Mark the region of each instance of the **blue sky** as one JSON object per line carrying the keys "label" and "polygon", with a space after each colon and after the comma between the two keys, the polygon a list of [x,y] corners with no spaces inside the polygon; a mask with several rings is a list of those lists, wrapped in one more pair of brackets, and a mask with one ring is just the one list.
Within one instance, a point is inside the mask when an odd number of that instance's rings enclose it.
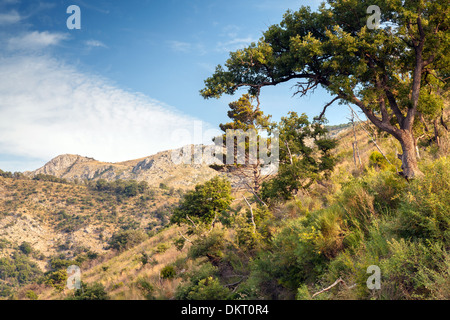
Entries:
{"label": "blue sky", "polygon": [[[212,74],[216,65],[225,63],[229,52],[242,48],[259,39],[268,26],[280,22],[287,9],[297,10],[301,5],[308,5],[315,9],[321,1],[258,0],[201,0],[61,1],[0,0],[0,169],[11,171],[35,170],[57,155],[67,153],[89,156],[102,161],[115,162],[148,156],[162,150],[179,147],[185,142],[175,138],[174,132],[181,129],[192,131],[193,123],[201,124],[204,132],[218,129],[219,124],[227,121],[228,102],[236,100],[239,96],[226,96],[218,100],[204,100],[199,94],[205,79]],[[291,85],[264,89],[261,98],[262,110],[277,120],[292,110],[312,116],[319,114],[323,106],[332,99],[321,89],[309,97],[292,98]],[[79,5],[81,12],[81,30],[69,30],[66,25],[68,5]],[[336,105],[329,108],[327,115],[330,124],[347,123],[348,111],[342,106]],[[188,142],[194,143],[208,142],[207,134]]]}

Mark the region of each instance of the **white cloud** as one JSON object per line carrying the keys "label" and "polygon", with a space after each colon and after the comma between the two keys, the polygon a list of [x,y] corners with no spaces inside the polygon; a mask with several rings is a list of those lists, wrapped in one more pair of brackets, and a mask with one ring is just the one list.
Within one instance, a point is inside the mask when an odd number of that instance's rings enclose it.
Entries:
{"label": "white cloud", "polygon": [[6,25],[18,23],[22,18],[18,12],[14,10],[11,11],[7,13],[0,13],[0,25]]}
{"label": "white cloud", "polygon": [[186,129],[192,132],[195,119],[185,115],[158,101],[149,98],[141,94],[125,91],[111,84],[107,80],[80,72],[71,66],[49,57],[24,56],[18,57],[0,58],[0,154],[19,157],[48,160],[57,155],[66,153],[90,156],[102,161],[116,162],[147,156],[163,150],[181,147],[180,141],[172,141],[172,133],[180,129]]}
{"label": "white cloud", "polygon": [[85,41],[85,44],[89,47],[100,47],[107,48],[107,46],[103,43],[101,41],[90,39],[92,40],[89,40]]}
{"label": "white cloud", "polygon": [[31,51],[40,50],[47,47],[57,45],[63,40],[68,39],[68,34],[64,33],[53,33],[46,31],[41,32],[37,31],[33,31],[14,37],[7,39],[7,48],[10,50],[22,50]]}
{"label": "white cloud", "polygon": [[234,38],[230,40],[221,42],[218,42],[217,45],[216,49],[219,51],[228,51],[226,52],[235,51],[244,48],[248,46],[253,42],[257,42],[257,39],[254,38],[249,36],[250,37],[240,38]]}

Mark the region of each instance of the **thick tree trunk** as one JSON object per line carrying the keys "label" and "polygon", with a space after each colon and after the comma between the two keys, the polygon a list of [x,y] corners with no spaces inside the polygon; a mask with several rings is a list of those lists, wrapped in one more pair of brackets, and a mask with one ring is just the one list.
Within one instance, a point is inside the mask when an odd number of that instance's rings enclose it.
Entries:
{"label": "thick tree trunk", "polygon": [[419,176],[423,175],[418,166],[416,147],[415,140],[412,133],[404,130],[402,132],[398,137],[396,137],[399,141],[401,145],[403,153],[400,158],[402,161],[402,165],[401,167],[403,171],[400,173],[407,179],[412,179]]}

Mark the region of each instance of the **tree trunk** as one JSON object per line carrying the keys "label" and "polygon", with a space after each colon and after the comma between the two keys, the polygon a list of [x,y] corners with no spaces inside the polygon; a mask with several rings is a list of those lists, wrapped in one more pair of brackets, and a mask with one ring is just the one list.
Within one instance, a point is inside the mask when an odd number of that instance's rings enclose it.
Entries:
{"label": "tree trunk", "polygon": [[401,145],[403,153],[400,158],[402,161],[402,165],[401,167],[403,171],[400,173],[407,179],[412,179],[419,176],[423,175],[418,166],[416,147],[415,139],[414,138],[412,132],[402,130],[401,134],[397,138]]}

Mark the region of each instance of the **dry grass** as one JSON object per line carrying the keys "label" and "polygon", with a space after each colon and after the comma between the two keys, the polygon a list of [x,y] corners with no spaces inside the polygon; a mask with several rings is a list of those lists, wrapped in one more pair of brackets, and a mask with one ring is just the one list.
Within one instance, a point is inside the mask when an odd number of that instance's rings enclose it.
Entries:
{"label": "dry grass", "polygon": [[[160,274],[162,268],[166,266],[174,263],[177,259],[185,257],[189,246],[185,246],[181,252],[177,250],[171,243],[174,238],[178,237],[178,231],[183,229],[179,227],[173,226],[152,237],[139,245],[120,253],[113,254],[111,253],[99,259],[99,263],[90,267],[82,265],[82,281],[86,283],[102,283],[112,300],[142,300],[146,297],[136,284],[136,280],[143,278],[147,280],[155,289],[155,294],[162,299],[172,299],[180,281],[179,277],[172,280],[161,279]],[[39,299],[45,300],[64,299],[65,296],[70,293],[67,289],[64,293],[57,293],[53,288],[48,288],[40,293]],[[151,258],[156,260],[156,264],[150,264],[143,265],[140,258],[142,252],[148,253]],[[158,253],[157,248],[160,243],[166,243],[171,245],[166,251]]]}

